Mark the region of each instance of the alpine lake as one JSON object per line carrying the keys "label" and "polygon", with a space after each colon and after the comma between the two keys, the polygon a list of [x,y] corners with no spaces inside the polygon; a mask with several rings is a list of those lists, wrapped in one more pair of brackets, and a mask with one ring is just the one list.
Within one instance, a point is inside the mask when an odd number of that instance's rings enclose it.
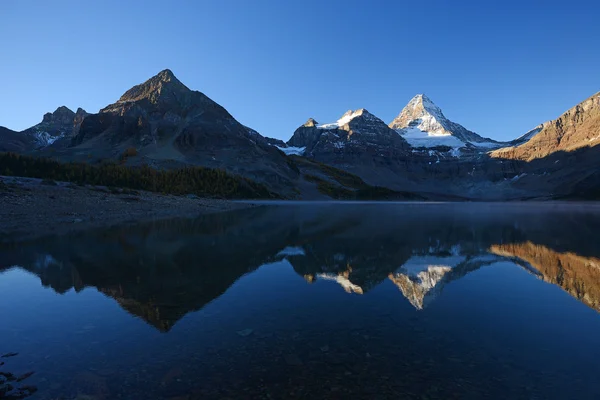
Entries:
{"label": "alpine lake", "polygon": [[19,384],[37,389],[20,393],[33,400],[196,399],[599,399],[600,391],[600,204],[588,203],[431,203],[273,202],[245,209],[193,218],[144,223],[0,245],[0,356],[0,398],[17,398]]}

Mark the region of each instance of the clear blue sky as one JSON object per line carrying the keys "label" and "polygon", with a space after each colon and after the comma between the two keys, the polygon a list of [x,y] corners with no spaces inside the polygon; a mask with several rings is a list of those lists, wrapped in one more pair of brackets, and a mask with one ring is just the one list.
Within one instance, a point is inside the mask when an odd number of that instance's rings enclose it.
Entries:
{"label": "clear blue sky", "polygon": [[485,136],[501,140],[517,137],[537,124],[558,117],[562,112],[600,90],[600,6],[598,1],[426,1],[226,0],[154,1],[146,0],[60,1],[0,0],[0,75],[1,79],[0,124],[18,131],[40,122],[43,114],[63,104],[74,110],[79,106],[92,113],[117,100],[126,90],[168,67],[189,88],[201,91],[225,107],[241,122],[268,136],[286,139],[311,116],[321,123],[335,121],[348,109],[365,108],[389,123],[416,93],[425,93],[442,108],[447,117]]}

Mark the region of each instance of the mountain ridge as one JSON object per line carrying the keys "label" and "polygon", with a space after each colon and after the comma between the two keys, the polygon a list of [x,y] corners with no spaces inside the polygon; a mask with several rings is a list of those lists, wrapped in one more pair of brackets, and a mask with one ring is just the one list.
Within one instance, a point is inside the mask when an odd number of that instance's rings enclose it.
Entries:
{"label": "mountain ridge", "polygon": [[566,111],[556,119],[542,123],[523,136],[533,133],[525,142],[516,142],[516,146],[502,148],[492,152],[492,157],[524,160],[529,161],[547,156],[559,151],[572,151],[584,147],[593,147],[600,144],[600,92],[598,92]]}
{"label": "mountain ridge", "polygon": [[[584,197],[600,191],[594,188],[600,184],[600,174],[594,174],[598,167],[595,157],[596,145],[600,143],[600,92],[572,108],[555,120],[546,122],[510,142],[500,142],[481,136],[446,118],[441,108],[424,94],[415,95],[389,124],[365,109],[349,110],[333,123],[321,124],[311,117],[295,131],[287,142],[262,136],[259,132],[238,122],[228,111],[200,91],[192,90],[178,80],[171,70],[165,69],[149,79],[128,89],[114,102],[92,115],[80,108],[75,112],[63,106],[43,116],[42,122],[21,132],[0,127],[0,150],[93,164],[110,160],[134,167],[146,165],[159,169],[181,168],[190,165],[222,169],[268,185],[272,190],[289,197],[304,196],[303,192],[312,193],[318,184],[313,178],[304,179],[306,163],[296,163],[287,156],[302,156],[356,175],[367,185],[383,187],[396,191],[459,198],[498,200],[571,196],[574,190]],[[574,159],[575,151],[583,156]]]}

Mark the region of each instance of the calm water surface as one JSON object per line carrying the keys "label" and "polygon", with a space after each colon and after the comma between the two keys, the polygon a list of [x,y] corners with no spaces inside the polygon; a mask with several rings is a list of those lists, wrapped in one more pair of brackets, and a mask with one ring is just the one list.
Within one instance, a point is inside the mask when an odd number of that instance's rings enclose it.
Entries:
{"label": "calm water surface", "polygon": [[26,382],[40,389],[31,399],[281,399],[354,398],[475,399],[479,398],[568,399],[600,399],[600,237],[600,208],[592,204],[334,204],[274,205],[189,219],[91,231],[87,233],[14,244],[0,244],[0,354],[16,352],[0,369],[17,374],[36,371]]}

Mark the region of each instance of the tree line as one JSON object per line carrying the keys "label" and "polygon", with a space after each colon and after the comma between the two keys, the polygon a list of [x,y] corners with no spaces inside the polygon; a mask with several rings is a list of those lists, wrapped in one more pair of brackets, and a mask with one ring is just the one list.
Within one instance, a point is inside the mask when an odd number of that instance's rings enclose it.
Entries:
{"label": "tree line", "polygon": [[171,170],[158,170],[148,166],[130,167],[115,164],[91,165],[83,163],[62,163],[51,159],[31,157],[12,153],[0,153],[0,175],[28,177],[70,182],[78,184],[86,184],[125,188],[177,195],[190,194],[207,197],[234,198],[278,198],[279,196],[271,191],[265,186],[249,179],[231,174],[223,170],[192,166]]}

